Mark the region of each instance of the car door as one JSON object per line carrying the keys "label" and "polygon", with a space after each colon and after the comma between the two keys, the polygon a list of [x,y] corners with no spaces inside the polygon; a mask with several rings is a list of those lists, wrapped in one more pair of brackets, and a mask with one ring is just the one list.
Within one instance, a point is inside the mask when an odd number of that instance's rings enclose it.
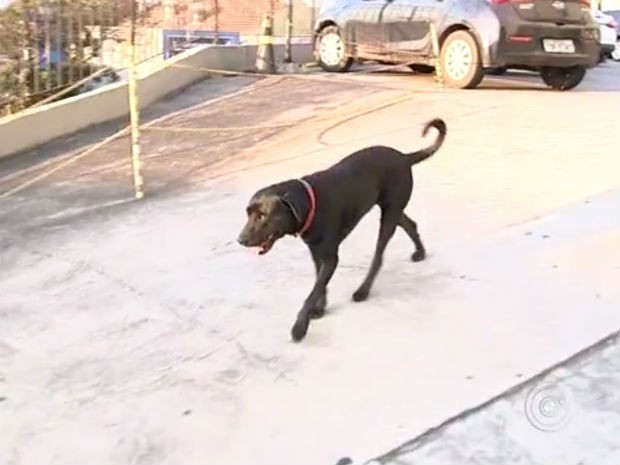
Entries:
{"label": "car door", "polygon": [[387,30],[384,23],[383,16],[385,8],[388,6],[389,2],[385,0],[358,0],[348,9],[345,30],[346,39],[350,46],[354,49],[357,56],[364,58],[370,58],[380,56],[384,53],[387,36]]}
{"label": "car door", "polygon": [[430,29],[430,24],[435,23],[438,31],[452,0],[390,0],[385,10],[385,24],[390,48],[405,52],[412,52],[416,54],[428,55],[432,54],[432,43]]}

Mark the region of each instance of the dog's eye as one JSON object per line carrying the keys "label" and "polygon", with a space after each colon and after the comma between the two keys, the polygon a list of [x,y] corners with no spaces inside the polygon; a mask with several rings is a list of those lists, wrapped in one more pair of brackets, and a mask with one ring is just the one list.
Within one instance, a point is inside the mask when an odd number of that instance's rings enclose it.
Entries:
{"label": "dog's eye", "polygon": [[265,214],[264,213],[259,211],[259,212],[256,213],[256,218],[259,220],[263,220],[265,218]]}

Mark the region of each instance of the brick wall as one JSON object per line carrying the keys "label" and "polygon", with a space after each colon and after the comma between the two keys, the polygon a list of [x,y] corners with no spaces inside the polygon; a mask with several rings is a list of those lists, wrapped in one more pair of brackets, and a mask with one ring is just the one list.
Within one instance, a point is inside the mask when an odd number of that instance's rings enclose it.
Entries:
{"label": "brick wall", "polygon": [[[218,0],[219,6],[219,29],[225,31],[238,32],[242,34],[259,34],[261,29],[261,22],[264,15],[268,13],[277,14],[284,6],[281,1],[276,2],[272,0]],[[212,28],[214,27],[214,18],[211,18]]]}
{"label": "brick wall", "polygon": [[[167,29],[216,30],[215,12],[217,3],[218,10],[218,23],[220,31],[231,32],[238,32],[242,35],[258,35],[261,31],[261,23],[265,14],[270,13],[274,19],[274,35],[285,35],[287,7],[283,0],[206,0],[202,1],[190,0],[164,0],[154,4],[144,16],[144,20],[149,26]],[[294,0],[293,35],[310,35],[312,22],[314,17],[312,4],[319,5],[319,0]]]}

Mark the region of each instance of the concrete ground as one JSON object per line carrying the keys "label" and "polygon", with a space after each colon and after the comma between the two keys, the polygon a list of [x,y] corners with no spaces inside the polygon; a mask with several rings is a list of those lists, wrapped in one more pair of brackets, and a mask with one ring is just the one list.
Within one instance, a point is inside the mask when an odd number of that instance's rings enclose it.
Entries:
{"label": "concrete ground", "polygon": [[570,463],[617,465],[620,454],[618,438],[620,431],[620,340],[617,331],[566,361],[515,387],[479,407],[461,413],[435,428],[366,464],[403,465],[486,464],[511,463],[528,465]]}
{"label": "concrete ground", "polygon": [[[618,112],[620,105],[619,65],[611,63],[592,71],[583,86],[567,94],[545,90],[536,77],[522,75],[490,79],[477,91],[437,91],[430,79],[401,72],[261,79],[235,78],[201,83],[175,99],[151,109],[150,119],[181,109],[156,124],[170,128],[246,127],[235,131],[144,132],[146,200],[133,203],[127,139],[119,140],[12,196],[0,198],[0,288],[0,463],[12,464],[239,464],[332,464],[344,456],[360,462],[375,457],[420,463],[419,458],[386,451],[429,435],[432,428],[534,376],[620,328],[618,271],[620,267],[620,198]],[[291,344],[288,333],[296,312],[312,283],[314,269],[301,241],[285,238],[264,258],[233,242],[244,220],[244,205],[253,191],[262,185],[328,166],[356,148],[381,142],[407,151],[429,143],[419,135],[422,124],[436,115],[445,119],[450,132],[438,155],[415,168],[416,187],[408,212],[418,223],[430,253],[426,263],[410,263],[411,244],[404,234],[395,235],[369,302],[355,305],[349,300],[369,264],[377,229],[377,213],[373,210],[341,247],[341,264],[330,286],[330,303],[326,317],[313,323],[303,344]],[[114,129],[110,124],[0,164],[0,193],[11,189]],[[558,463],[543,440],[517,447],[502,447],[502,431],[487,432],[476,439],[503,453],[501,463],[528,463],[526,451],[542,464]],[[562,464],[618,463],[617,412],[612,412],[606,434],[582,446],[608,455],[563,457]],[[486,463],[470,453],[472,433],[457,442],[444,427],[433,449],[451,448],[460,463]],[[610,406],[619,379],[614,368],[592,402]],[[246,92],[192,107],[195,103],[217,96],[213,88]],[[590,423],[574,408],[569,434]],[[589,377],[582,358],[566,362]],[[605,356],[589,351],[593,366]],[[518,407],[507,420],[518,421]]]}

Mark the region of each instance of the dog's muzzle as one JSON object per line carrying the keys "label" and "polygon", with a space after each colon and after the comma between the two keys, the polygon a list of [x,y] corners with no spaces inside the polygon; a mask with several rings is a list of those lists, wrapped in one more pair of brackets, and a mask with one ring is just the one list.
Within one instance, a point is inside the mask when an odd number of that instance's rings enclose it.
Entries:
{"label": "dog's muzzle", "polygon": [[244,230],[237,239],[237,242],[241,245],[245,247],[259,247],[259,255],[263,255],[269,251],[273,246],[278,237],[277,235],[269,235],[266,239],[257,241],[251,234],[247,234]]}
{"label": "dog's muzzle", "polygon": [[237,241],[238,243],[243,246],[250,246],[250,242],[248,236],[243,232],[238,236]]}

